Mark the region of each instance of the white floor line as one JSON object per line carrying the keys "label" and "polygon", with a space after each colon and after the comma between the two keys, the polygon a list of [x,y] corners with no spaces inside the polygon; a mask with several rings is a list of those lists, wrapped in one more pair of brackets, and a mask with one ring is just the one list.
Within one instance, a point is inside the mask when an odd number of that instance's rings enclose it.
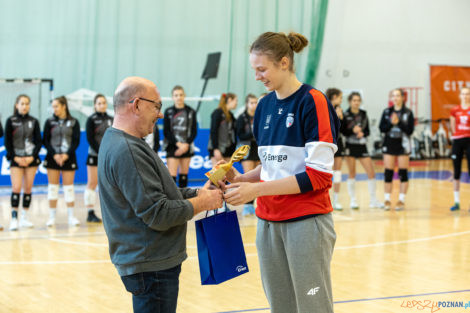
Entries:
{"label": "white floor line", "polygon": [[[335,250],[344,250],[384,246],[391,245],[406,244],[410,243],[430,241],[434,240],[460,236],[470,234],[470,231],[463,231],[465,232],[460,232],[441,235],[429,237],[405,240],[400,241],[384,242],[369,244],[349,246],[339,247],[335,247]],[[78,261],[70,260],[68,261],[0,261],[0,265],[31,265],[54,264],[79,264],[102,263],[110,263],[110,260],[86,260]],[[48,239],[59,242],[77,244],[82,244],[77,242],[62,240],[53,240],[55,238],[46,238]],[[106,244],[83,243],[83,245],[98,245],[103,246]],[[250,253],[245,256],[250,257],[257,256],[257,253]],[[197,256],[189,256],[187,260],[193,260],[197,259]],[[253,243],[249,243],[244,246],[251,246],[256,245]],[[194,246],[188,246],[188,248],[194,248]]]}
{"label": "white floor line", "polygon": [[0,265],[44,265],[65,264],[87,264],[106,263],[110,263],[112,262],[108,259],[109,260],[76,260],[54,261],[15,261],[17,262],[11,261],[0,261]]}
{"label": "white floor line", "polygon": [[435,236],[422,238],[412,239],[399,241],[383,242],[368,244],[350,246],[340,247],[335,247],[334,250],[344,250],[355,249],[373,247],[378,247],[392,245],[404,244],[429,241],[437,239],[441,239],[445,238],[454,237],[470,234],[470,231],[465,231],[463,232],[453,233]]}
{"label": "white floor line", "polygon": [[54,238],[48,238],[48,240],[61,243],[76,245],[88,246],[103,247],[108,247],[108,244],[93,243],[87,242],[83,242],[66,240]]}

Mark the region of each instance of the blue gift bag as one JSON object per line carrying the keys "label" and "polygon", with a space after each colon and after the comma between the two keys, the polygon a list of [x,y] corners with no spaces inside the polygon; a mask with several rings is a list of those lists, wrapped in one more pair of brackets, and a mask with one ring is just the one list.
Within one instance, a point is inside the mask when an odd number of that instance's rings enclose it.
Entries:
{"label": "blue gift bag", "polygon": [[248,268],[242,239],[236,211],[225,211],[199,220],[195,221],[199,264],[201,279],[201,285],[207,285],[218,284],[248,272]]}

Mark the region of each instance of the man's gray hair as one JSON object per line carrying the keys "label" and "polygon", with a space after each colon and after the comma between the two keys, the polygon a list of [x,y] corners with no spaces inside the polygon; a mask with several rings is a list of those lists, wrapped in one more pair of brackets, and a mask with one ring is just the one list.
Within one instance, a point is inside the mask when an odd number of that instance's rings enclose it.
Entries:
{"label": "man's gray hair", "polygon": [[145,93],[147,88],[144,84],[138,83],[134,83],[132,84],[121,84],[116,90],[113,97],[113,104],[115,112],[120,109],[124,107],[130,101],[134,98],[139,96]]}

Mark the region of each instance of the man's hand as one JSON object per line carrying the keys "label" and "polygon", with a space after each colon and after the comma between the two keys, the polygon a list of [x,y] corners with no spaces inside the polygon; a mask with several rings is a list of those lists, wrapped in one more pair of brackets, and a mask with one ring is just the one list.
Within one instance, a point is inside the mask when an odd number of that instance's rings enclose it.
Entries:
{"label": "man's hand", "polygon": [[210,210],[214,210],[222,207],[223,203],[223,192],[219,189],[214,189],[210,181],[207,181],[203,188],[199,189],[197,197],[192,198],[188,200],[192,203],[194,210],[194,216],[200,212]]}

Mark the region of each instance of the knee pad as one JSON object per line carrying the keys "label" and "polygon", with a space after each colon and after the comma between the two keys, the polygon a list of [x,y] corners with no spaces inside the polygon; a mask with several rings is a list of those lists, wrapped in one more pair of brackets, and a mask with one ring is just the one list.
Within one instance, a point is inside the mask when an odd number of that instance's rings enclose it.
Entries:
{"label": "knee pad", "polygon": [[57,184],[49,184],[48,187],[48,200],[57,200],[58,198],[59,189],[59,185]]}
{"label": "knee pad", "polygon": [[188,179],[188,175],[186,174],[180,174],[179,177],[179,187],[182,188],[187,187]]}
{"label": "knee pad", "polygon": [[32,198],[31,194],[23,194],[23,196],[22,207],[27,209],[28,208],[30,207],[31,199]]}
{"label": "knee pad", "polygon": [[75,185],[65,185],[63,186],[64,192],[64,198],[66,203],[74,202],[75,201],[74,186]]}
{"label": "knee pad", "polygon": [[14,208],[18,208],[20,199],[20,194],[18,193],[12,193],[11,196],[11,207]]}
{"label": "knee pad", "polygon": [[85,206],[93,206],[95,205],[96,197],[96,192],[93,190],[86,188],[84,192],[84,200]]}
{"label": "knee pad", "polygon": [[393,181],[393,179],[394,171],[390,169],[385,169],[384,174],[384,181],[387,183],[389,183]]}
{"label": "knee pad", "polygon": [[398,174],[400,178],[400,181],[403,182],[408,182],[408,170],[406,169],[399,169]]}
{"label": "knee pad", "polygon": [[333,183],[341,183],[342,179],[342,175],[341,171],[333,171]]}

